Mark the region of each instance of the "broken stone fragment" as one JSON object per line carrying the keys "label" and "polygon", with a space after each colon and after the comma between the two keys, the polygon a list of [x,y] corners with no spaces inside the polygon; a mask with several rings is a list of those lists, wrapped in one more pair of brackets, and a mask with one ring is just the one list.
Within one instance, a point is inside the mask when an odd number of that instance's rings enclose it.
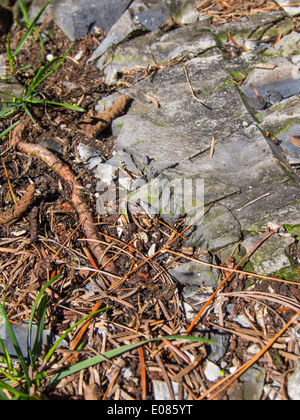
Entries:
{"label": "broken stone fragment", "polygon": [[[287,6],[283,8],[285,12],[292,16],[298,16],[300,13],[300,9],[299,2],[296,0],[275,0],[278,5],[283,6]],[[295,4],[295,6],[292,5]]]}
{"label": "broken stone fragment", "polygon": [[[52,4],[47,7],[46,14],[50,15],[63,32],[73,41],[81,37],[86,36],[93,26],[101,27],[104,31],[108,31],[121,16],[131,2],[131,0],[96,0],[54,0]],[[34,19],[41,9],[49,0],[33,0],[30,16],[30,20]]]}
{"label": "broken stone fragment", "polygon": [[[271,64],[277,64],[277,67],[272,70],[257,68],[249,75],[241,88],[242,92],[249,98],[254,98],[257,96],[261,97],[273,95],[273,101],[277,100],[274,94],[276,94],[280,100],[280,98],[287,98],[299,94],[300,90],[299,78],[294,75],[298,73],[298,67],[285,58],[271,60]],[[263,108],[255,108],[259,110]]]}

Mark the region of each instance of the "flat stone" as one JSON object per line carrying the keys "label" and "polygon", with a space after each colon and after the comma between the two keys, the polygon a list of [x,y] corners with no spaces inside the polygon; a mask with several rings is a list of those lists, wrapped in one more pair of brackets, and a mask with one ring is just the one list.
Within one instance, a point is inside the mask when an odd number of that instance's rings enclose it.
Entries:
{"label": "flat stone", "polygon": [[[200,264],[189,262],[190,263],[183,264],[173,269],[169,270],[169,272],[180,284],[185,285],[203,287],[216,287],[220,276],[219,270]],[[211,257],[208,256],[201,258],[204,261],[212,263]]]}
{"label": "flat stone", "polygon": [[[226,46],[233,46],[232,41],[228,38],[228,32],[240,46],[243,46],[244,42],[249,39],[259,39],[262,34],[268,34],[270,27],[274,30],[272,24],[273,22],[275,26],[280,26],[280,21],[285,18],[285,13],[276,11],[274,12],[260,13],[260,14],[251,16],[248,18],[244,17],[239,20],[235,20],[222,25],[217,26],[214,30],[214,32],[219,38],[222,43]],[[280,28],[278,34],[282,31]]]}
{"label": "flat stone", "polygon": [[[118,44],[125,40],[129,35],[140,34],[144,32],[148,32],[139,22],[135,20],[128,10],[126,10],[119,20],[114,24],[109,32],[98,48],[94,52],[89,61],[93,61],[102,56],[109,48]],[[97,66],[99,68],[103,67],[102,61],[98,61]]]}
{"label": "flat stone", "polygon": [[288,384],[287,389],[289,397],[293,400],[300,400],[300,389],[299,385],[300,381],[300,362],[297,362],[296,368],[294,372],[290,377],[288,381]]}
{"label": "flat stone", "polygon": [[[124,150],[132,156],[136,165],[151,179],[158,176],[169,179],[195,178],[204,180],[206,204],[219,201],[206,217],[203,224],[199,224],[191,235],[188,244],[200,245],[209,249],[219,249],[237,243],[242,236],[241,232],[263,221],[268,222],[276,213],[281,216],[292,214],[293,205],[299,198],[299,189],[289,183],[273,157],[273,152],[261,132],[255,125],[235,87],[229,83],[230,75],[224,68],[223,56],[217,55],[217,48],[213,56],[193,58],[186,63],[191,83],[194,89],[201,92],[200,97],[210,109],[195,101],[191,95],[182,65],[167,68],[156,75],[153,81],[143,81],[126,90],[134,99],[128,114],[116,120],[113,125],[113,133],[118,136],[115,143],[116,150]],[[144,97],[145,91],[161,105],[158,109]],[[247,205],[252,201],[267,193],[271,193],[256,204]],[[212,137],[215,137],[214,155],[210,157]],[[281,195],[285,189],[284,199]],[[282,182],[286,183],[283,188]],[[288,206],[283,210],[284,205]]]}
{"label": "flat stone", "polygon": [[[288,249],[296,240],[289,235],[285,237],[283,237],[278,234],[271,237],[259,247],[254,254],[250,257],[250,261],[254,268],[255,272],[266,275],[270,275],[290,266],[290,260],[288,256]],[[267,235],[265,234],[255,236],[251,236],[242,242],[241,246],[244,247],[247,253]]]}
{"label": "flat stone", "polygon": [[[179,28],[168,33],[156,32],[152,32],[147,34],[142,37],[135,38],[127,42],[122,44],[117,48],[108,48],[121,41],[117,37],[124,38],[122,31],[126,27],[125,23],[120,22],[128,18],[124,14],[118,24],[120,28],[117,26],[111,30],[111,34],[103,41],[90,60],[102,55],[97,64],[97,68],[104,70],[106,75],[114,69],[114,71],[119,71],[125,68],[133,68],[136,66],[148,67],[150,65],[158,65],[165,62],[183,57],[187,57],[191,58],[202,54],[211,55],[220,55],[216,38],[206,29],[203,29],[203,22],[198,22],[183,28]],[[129,25],[132,29],[142,31],[142,29],[134,20],[132,25]],[[133,19],[130,14],[130,19]]]}
{"label": "flat stone", "polygon": [[299,147],[298,147],[291,142],[291,137],[294,136],[299,136],[300,134],[300,123],[294,123],[287,127],[277,135],[277,136],[282,143],[281,142],[281,147],[291,165],[299,165],[300,163],[300,151]]}
{"label": "flat stone", "polygon": [[[28,325],[12,325],[13,330],[23,356],[27,360],[29,359],[28,344],[28,336],[29,332]],[[5,347],[10,357],[14,359],[18,359],[18,356],[4,325],[0,322],[0,337],[3,341]],[[44,330],[42,334],[42,345],[54,343],[58,338],[49,330]],[[32,345],[31,350],[33,347],[37,334],[38,330],[37,326],[33,324],[32,327],[32,332],[31,339]],[[66,346],[67,344],[65,340],[60,343],[59,347]],[[3,354],[2,349],[0,346],[0,354]]]}
{"label": "flat stone", "polygon": [[288,161],[290,165],[299,165],[300,161],[300,149],[291,143],[291,136],[300,134],[300,113],[299,109],[300,103],[300,96],[295,96],[279,103],[268,110],[268,112],[259,114],[258,117],[261,121],[260,127],[264,130],[270,132],[278,138],[281,142],[278,149],[278,153],[281,151],[285,154],[277,157],[281,160],[284,158]]}
{"label": "flat stone", "polygon": [[[72,41],[84,36],[89,32],[92,26],[96,26],[101,28],[105,31],[108,31],[112,26],[121,16],[131,2],[130,0],[55,0],[52,4],[48,6],[45,12],[51,16],[60,28],[69,38]],[[41,9],[49,0],[33,0],[30,15],[31,21],[38,14]]]}
{"label": "flat stone", "polygon": [[249,369],[240,377],[240,381],[244,383],[243,392],[243,399],[246,401],[259,401],[262,395],[265,382],[266,374],[265,369],[258,366],[259,365],[255,365]]}
{"label": "flat stone", "polygon": [[290,59],[291,59],[295,56],[299,55],[300,45],[300,33],[293,31],[292,32],[283,37],[282,39],[271,48],[264,52],[265,57],[266,56],[275,57],[284,57]]}
{"label": "flat stone", "polygon": [[[294,32],[286,36],[271,49],[267,43],[263,52],[244,53],[241,59],[227,60],[221,52],[220,43],[214,32],[230,29],[231,25],[213,30],[202,27],[200,21],[167,33],[152,32],[135,39],[128,40],[116,48],[109,48],[100,60],[105,71],[110,65],[118,71],[125,67],[130,69],[136,66],[148,67],[154,64],[160,66],[160,70],[149,79],[145,79],[103,101],[114,101],[123,93],[129,94],[133,99],[127,114],[113,121],[112,130],[115,137],[115,153],[127,153],[142,176],[128,196],[129,201],[138,202],[141,209],[152,216],[159,214],[169,223],[181,216],[187,216],[187,225],[192,225],[186,233],[190,237],[186,244],[224,253],[231,249],[241,240],[256,241],[259,232],[264,232],[269,223],[286,224],[293,226],[299,224],[300,181],[295,173],[286,170],[288,163],[295,163],[282,145],[277,145],[264,136],[263,132],[270,131],[279,138],[289,124],[291,128],[286,135],[298,135],[299,115],[299,61],[292,48],[298,41],[298,34]],[[274,63],[274,70],[256,69],[249,75],[242,89],[252,99],[265,98],[261,108],[245,106],[244,98],[233,82],[229,69],[242,68],[245,72],[250,65],[263,62]],[[250,30],[259,31],[276,23],[281,24],[283,12],[260,16],[234,24],[242,28],[246,22],[247,35]],[[190,209],[176,198],[177,186],[188,180],[203,187],[204,194],[194,197],[194,187],[185,188],[191,204]],[[265,265],[255,265],[262,274],[287,267],[288,259],[284,249],[280,246],[280,251],[286,259],[278,258],[276,268],[272,256],[265,258]],[[187,268],[187,273],[174,273],[182,283],[193,282],[187,287],[197,287],[199,276]],[[202,217],[195,218],[211,203],[213,207]],[[186,66],[175,61],[183,58]],[[169,188],[173,181],[173,193]],[[132,206],[129,211],[138,211]],[[215,146],[212,151],[212,138]]]}
{"label": "flat stone", "polygon": [[78,155],[81,160],[82,161],[86,163],[87,162],[92,158],[99,157],[101,156],[100,152],[94,148],[90,146],[88,146],[80,142],[77,148]]}
{"label": "flat stone", "polygon": [[300,85],[299,81],[300,75],[297,65],[293,64],[285,58],[270,60],[269,64],[275,64],[276,66],[274,70],[261,69],[257,68],[248,76],[241,88],[242,92],[249,98],[256,97],[258,94],[260,97],[280,93],[280,98],[287,98],[296,95],[300,93]]}
{"label": "flat stone", "polygon": [[[167,401],[172,400],[169,389],[166,383],[166,382],[155,379],[155,380],[152,381],[153,386],[154,400],[160,401]],[[174,394],[175,400],[178,400],[179,386],[180,385],[176,382],[172,382],[172,387]]]}
{"label": "flat stone", "polygon": [[208,349],[208,354],[207,358],[212,362],[217,362],[226,354],[228,347],[229,343],[230,335],[221,331],[215,330],[214,329],[210,336],[210,339],[216,342],[218,344],[211,344],[206,346]]}
{"label": "flat stone", "polygon": [[[94,52],[90,60],[91,61],[95,60],[103,55],[111,46],[115,46],[125,40],[147,32],[158,31],[161,25],[170,17],[171,17],[180,22],[180,19],[185,17],[194,10],[197,5],[197,0],[188,0],[167,2],[159,1],[154,2],[139,0],[134,0],[128,9],[115,25],[111,29],[104,40]],[[103,61],[101,59],[97,64],[98,68],[103,68]]]}
{"label": "flat stone", "polygon": [[204,219],[202,223],[197,224],[194,232],[190,236],[187,242],[187,246],[200,246],[204,249],[217,250],[234,244],[240,241],[242,235],[240,226],[238,221],[230,211],[221,205],[215,205]]}
{"label": "flat stone", "polygon": [[203,372],[207,380],[211,382],[214,382],[218,380],[221,374],[221,369],[214,363],[209,360],[206,360],[204,364]]}
{"label": "flat stone", "polygon": [[[233,85],[227,86],[230,76],[227,71],[222,69],[222,55],[190,60],[186,65],[193,88],[200,91],[199,99],[203,99],[207,106],[195,101],[191,94],[182,64],[164,70],[156,75],[153,83],[147,80],[141,82],[127,91],[134,100],[128,114],[116,120],[112,127],[118,136],[115,143],[116,150],[122,149],[129,151],[137,163],[141,165],[144,155],[148,156],[153,176],[157,172],[186,162],[193,171],[190,160],[202,155],[206,161],[206,165],[211,165],[206,156],[209,156],[212,138],[215,135],[217,141],[223,142],[232,132],[236,131],[251,123],[251,119],[241,99]],[[144,91],[160,104],[160,108],[157,108],[145,98]],[[229,150],[226,161],[230,161]],[[196,166],[194,171],[198,174]]]}
{"label": "flat stone", "polygon": [[300,13],[300,7],[299,5],[295,6],[291,6],[292,4],[299,3],[298,0],[275,0],[278,5],[283,6],[287,6],[283,8],[285,12],[292,16],[298,16]]}

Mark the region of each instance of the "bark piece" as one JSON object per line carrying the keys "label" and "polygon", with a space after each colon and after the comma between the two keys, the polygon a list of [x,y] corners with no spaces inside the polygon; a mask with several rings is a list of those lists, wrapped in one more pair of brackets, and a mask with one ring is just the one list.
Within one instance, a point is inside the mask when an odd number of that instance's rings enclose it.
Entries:
{"label": "bark piece", "polygon": [[35,185],[31,183],[27,189],[22,198],[9,210],[0,213],[0,225],[3,226],[8,226],[19,219],[23,213],[25,213],[28,208],[32,202],[33,200],[35,189]]}
{"label": "bark piece", "polygon": [[131,97],[123,94],[117,102],[113,105],[108,108],[104,111],[91,118],[86,119],[86,120],[79,123],[78,124],[83,131],[91,138],[97,138],[98,135],[112,123],[112,121],[122,115],[125,111],[127,105],[131,99]]}

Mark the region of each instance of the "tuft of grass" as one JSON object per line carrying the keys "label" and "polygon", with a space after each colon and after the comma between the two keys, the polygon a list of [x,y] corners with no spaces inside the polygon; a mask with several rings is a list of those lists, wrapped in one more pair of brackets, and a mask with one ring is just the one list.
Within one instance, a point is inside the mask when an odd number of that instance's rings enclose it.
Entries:
{"label": "tuft of grass", "polygon": [[[110,307],[106,307],[96,311],[84,317],[69,328],[65,332],[51,347],[43,358],[41,358],[42,346],[42,337],[44,329],[45,319],[47,307],[47,298],[46,291],[58,278],[62,274],[59,274],[48,281],[41,290],[36,299],[32,308],[28,329],[28,337],[27,348],[30,358],[26,361],[23,356],[20,345],[7,316],[4,308],[4,304],[0,304],[0,319],[4,324],[7,333],[13,345],[18,358],[18,363],[20,367],[16,370],[15,363],[11,359],[2,339],[0,337],[0,345],[3,355],[0,359],[5,368],[0,369],[1,380],[0,381],[0,400],[6,400],[10,399],[21,400],[39,399],[39,397],[30,394],[32,389],[36,389],[41,387],[42,381],[46,379],[49,384],[57,383],[64,378],[80,371],[99,364],[108,359],[112,359],[125,353],[151,342],[165,340],[185,340],[213,344],[217,344],[213,341],[198,337],[177,335],[153,338],[122,346],[106,352],[102,355],[95,356],[83,361],[77,363],[58,372],[51,373],[51,369],[48,369],[48,364],[60,343],[78,326],[95,316],[110,309]],[[35,316],[37,319],[37,331],[34,343],[31,342],[32,330],[33,323]]]}
{"label": "tuft of grass", "polygon": [[[6,367],[0,369],[1,380],[0,381],[0,400],[15,399],[19,400],[30,399],[37,399],[37,397],[32,397],[31,392],[31,388],[39,388],[43,379],[47,378],[47,364],[56,349],[69,333],[74,330],[77,326],[91,318],[110,308],[103,308],[84,317],[73,325],[55,342],[47,353],[45,357],[41,358],[42,344],[42,339],[44,328],[47,306],[47,298],[46,291],[61,275],[61,273],[48,281],[41,290],[36,299],[32,308],[28,328],[28,334],[27,349],[29,356],[28,362],[23,356],[20,345],[4,309],[4,303],[0,303],[0,320],[4,325],[8,336],[16,352],[19,366],[17,370],[15,364],[12,360],[5,346],[4,342],[0,337],[0,347],[4,356],[0,357],[1,364]],[[31,342],[33,321],[36,316],[37,322],[37,331],[34,343]]]}
{"label": "tuft of grass", "polygon": [[41,59],[44,51],[42,38],[40,34],[36,28],[36,24],[37,24],[41,16],[49,4],[53,2],[53,0],[48,1],[40,11],[32,22],[30,23],[26,8],[23,0],[17,0],[21,10],[27,26],[27,31],[21,40],[14,52],[11,51],[10,37],[8,33],[7,40],[7,53],[10,69],[12,74],[15,74],[14,66],[13,64],[14,60],[17,56],[25,44],[28,38],[29,38],[33,31],[37,34],[39,40],[42,48]]}
{"label": "tuft of grass", "polygon": [[[24,85],[21,96],[17,96],[1,90],[0,93],[4,96],[1,102],[7,105],[0,112],[0,119],[5,119],[17,114],[22,115],[22,111],[28,115],[34,124],[36,123],[30,110],[31,107],[40,105],[44,106],[49,105],[68,108],[78,112],[85,112],[84,109],[75,105],[43,100],[43,91],[39,89],[41,84],[50,76],[60,68],[70,50],[69,48],[63,57],[54,58],[44,66],[40,66],[31,82]],[[24,4],[22,0],[18,0],[22,12],[26,23],[27,30],[25,34],[15,50],[16,51],[11,51],[10,37],[7,38],[7,55],[11,72],[14,76],[17,72],[14,67],[14,61],[33,31],[37,33],[42,49],[40,61],[42,60],[44,53],[43,41],[41,36],[36,27],[37,22],[46,8],[54,0],[50,0],[40,11],[31,24],[30,24],[27,12]],[[15,123],[10,125],[7,129],[0,133],[0,139],[6,135],[16,127],[20,123],[21,119],[18,119]],[[23,69],[17,70],[19,71],[25,70]]]}

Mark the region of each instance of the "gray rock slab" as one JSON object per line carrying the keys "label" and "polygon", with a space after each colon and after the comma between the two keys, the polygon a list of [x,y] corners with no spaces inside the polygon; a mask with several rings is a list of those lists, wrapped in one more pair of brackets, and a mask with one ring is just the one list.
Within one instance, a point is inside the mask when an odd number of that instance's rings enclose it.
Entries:
{"label": "gray rock slab", "polygon": [[13,15],[12,11],[4,7],[0,4],[0,35],[7,34],[13,22]]}
{"label": "gray rock slab", "polygon": [[[285,6],[284,8],[285,12],[292,16],[298,16],[300,13],[300,7],[297,0],[275,0],[277,4],[281,6]],[[297,3],[297,5],[293,6],[292,5]]]}
{"label": "gray rock slab", "polygon": [[273,57],[284,57],[290,59],[294,56],[295,56],[299,55],[300,49],[300,34],[294,31],[285,36],[277,43],[271,48],[270,48],[264,52],[265,57],[266,56]]}
{"label": "gray rock slab", "polygon": [[[160,65],[160,70],[150,78],[143,80],[105,100],[114,102],[122,92],[129,94],[133,100],[127,113],[113,122],[112,129],[116,137],[115,148],[117,153],[127,153],[143,176],[143,186],[128,197],[134,201],[140,197],[140,207],[151,216],[158,213],[169,223],[178,215],[186,215],[185,208],[180,200],[176,200],[172,212],[165,212],[176,195],[175,190],[168,195],[164,193],[172,181],[181,180],[204,181],[204,193],[201,206],[194,206],[194,214],[188,213],[187,224],[191,224],[188,245],[225,253],[241,240],[256,240],[258,234],[263,232],[270,223],[296,225],[300,223],[300,181],[296,174],[288,170],[288,165],[296,163],[284,148],[283,134],[287,139],[290,133],[298,135],[299,113],[299,61],[293,47],[298,49],[298,34],[294,32],[286,36],[272,48],[267,43],[262,52],[255,51],[235,60],[226,60],[220,48],[225,29],[206,29],[199,22],[167,33],[151,32],[139,38],[129,40],[102,56],[102,65],[109,67],[111,63],[115,68]],[[247,35],[281,23],[284,13],[274,13],[233,24],[242,27],[246,21]],[[274,70],[256,69],[248,77],[241,91],[232,81],[231,69],[246,71],[251,64],[260,62],[276,63]],[[257,265],[258,271],[271,273],[288,265],[288,257],[281,245],[289,246],[282,242],[278,248],[286,260],[278,258],[276,267],[266,255],[276,251],[270,245],[265,254],[265,266]],[[263,98],[268,109],[259,108],[260,112],[250,107],[245,99],[246,93],[250,99]],[[264,137],[264,131],[270,131],[277,136],[282,135],[282,147]],[[193,222],[193,218],[204,205],[214,204],[207,214]],[[184,57],[189,83],[182,63],[175,64],[172,60]],[[150,192],[149,186],[154,186],[155,200]],[[189,194],[191,203],[196,201],[190,189]],[[198,100],[192,95],[191,86]],[[214,137],[214,148],[212,154],[212,141]],[[102,101],[99,108],[106,104]],[[291,129],[285,133],[288,125]]]}
{"label": "gray rock slab", "polygon": [[220,204],[216,204],[211,210],[208,215],[204,219],[202,223],[200,222],[195,226],[187,242],[187,246],[201,246],[202,249],[218,250],[238,243],[242,236],[241,227],[237,218],[225,207]]}
{"label": "gray rock slab", "polygon": [[[180,1],[176,0],[171,2],[157,1],[134,0],[128,9],[124,14],[114,25],[109,32],[104,40],[94,52],[90,60],[91,61],[95,60],[103,55],[107,51],[109,47],[114,46],[129,38],[132,38],[136,35],[147,32],[158,31],[161,25],[170,17],[171,17],[180,22],[182,18],[183,20],[192,13],[197,5],[197,0],[186,0]],[[103,67],[103,62],[101,59],[97,65],[99,68]],[[195,16],[193,18],[195,21]]]}
{"label": "gray rock slab", "polygon": [[[122,33],[122,28],[118,28],[119,22],[127,17],[124,14],[116,26],[111,31],[111,35],[106,38],[95,52],[91,59],[97,55],[104,55],[97,61],[97,67],[104,69],[107,75],[113,68],[116,71],[126,68],[133,68],[137,66],[146,67],[150,65],[158,65],[162,63],[184,57],[190,58],[204,54],[209,55],[220,55],[217,40],[209,30],[203,28],[203,22],[198,22],[183,28],[179,28],[168,33],[164,33],[160,31],[148,33],[142,37],[135,38],[122,44],[117,48],[109,48],[119,41],[114,36],[114,30],[118,38]],[[135,22],[130,26],[141,31],[143,29]],[[127,25],[122,24],[123,29]],[[130,19],[133,19],[130,14]]]}
{"label": "gray rock slab", "polygon": [[[139,169],[151,179],[159,175],[163,179],[189,178],[203,179],[205,187],[205,204],[216,203],[204,222],[194,226],[188,244],[193,245],[200,245],[209,249],[220,249],[238,242],[242,237],[244,231],[252,232],[265,222],[274,221],[281,223],[286,219],[294,220],[299,208],[300,189],[285,175],[283,168],[273,157],[273,151],[248,112],[238,91],[230,81],[230,76],[226,68],[223,56],[215,55],[207,57],[198,57],[186,62],[186,66],[193,89],[200,92],[199,98],[203,99],[207,107],[195,101],[192,97],[182,65],[167,68],[157,74],[152,81],[144,80],[126,91],[134,100],[128,114],[116,120],[113,125],[113,133],[118,136],[115,143],[116,150],[124,150],[129,153]],[[160,104],[159,109],[145,98],[145,94],[151,96]],[[211,157],[211,141],[215,138],[214,153]],[[257,201],[261,196],[265,197]]]}
{"label": "gray rock slab", "polygon": [[[211,287],[216,288],[220,275],[219,270],[200,264],[194,262],[190,262],[185,264],[180,265],[173,269],[169,270],[169,272],[180,284],[185,285],[203,287]],[[212,259],[209,255],[201,258],[203,261],[207,262],[212,263]],[[205,289],[202,289],[202,292],[205,292]]]}
{"label": "gray rock slab", "polygon": [[[118,137],[115,143],[116,150],[123,149],[129,152],[140,166],[145,154],[151,160],[150,165],[153,175],[157,172],[186,162],[193,171],[190,161],[198,156],[203,155],[207,165],[211,164],[207,158],[210,152],[212,137],[215,136],[217,141],[224,142],[233,132],[237,132],[251,123],[251,119],[237,91],[232,84],[227,86],[230,76],[228,72],[222,68],[222,55],[209,57],[192,59],[186,65],[194,91],[200,91],[199,99],[203,100],[207,107],[193,99],[186,77],[183,66],[179,65],[164,70],[156,75],[153,82],[146,80],[127,90],[134,100],[132,106],[127,115],[117,119],[113,125],[113,132],[117,133]],[[144,94],[151,96],[160,104],[158,108],[146,98]],[[230,160],[228,150],[227,161]],[[198,169],[194,170],[198,175]]]}
{"label": "gray rock slab", "polygon": [[[29,358],[28,345],[28,325],[12,325],[13,330],[19,345],[21,351],[24,358],[27,359]],[[17,354],[8,334],[6,331],[5,326],[0,324],[0,337],[3,341],[5,347],[10,357],[14,358],[18,358]],[[57,338],[50,330],[44,330],[42,337],[42,345],[53,344]],[[31,335],[32,349],[36,338],[37,330],[37,325],[32,325],[32,333]],[[64,339],[58,347],[66,346],[67,344]],[[1,347],[0,348],[0,354],[3,354]]]}
{"label": "gray rock slab", "polygon": [[208,357],[207,355],[208,360],[212,361],[213,362],[218,362],[226,353],[228,348],[230,337],[230,335],[221,331],[215,330],[214,329],[210,336],[210,339],[216,342],[218,344],[214,344],[208,345],[206,346],[208,350]]}
{"label": "gray rock slab", "polygon": [[[285,237],[277,234],[270,237],[268,241],[261,245],[261,247],[251,256],[250,260],[254,268],[255,272],[259,273],[263,273],[266,275],[270,275],[281,270],[290,266],[290,260],[288,256],[288,248],[296,241],[289,234]],[[241,246],[245,248],[247,254],[257,243],[259,243],[265,236],[265,234],[256,236],[252,236],[248,238],[242,242]]]}
{"label": "gray rock slab", "polygon": [[[52,4],[47,7],[46,12],[48,14],[53,18],[56,23],[69,38],[72,41],[84,36],[88,33],[92,26],[96,26],[101,28],[105,31],[109,30],[121,16],[131,2],[131,0],[55,0]],[[48,0],[33,0],[30,17],[32,19],[36,16],[42,7],[46,4]]]}
{"label": "gray rock slab", "polygon": [[[106,37],[102,42],[99,47],[95,50],[89,61],[93,61],[100,57],[111,47],[113,47],[123,41],[131,35],[132,36],[143,33],[144,32],[148,32],[146,28],[145,28],[133,17],[127,9],[117,22],[112,27]],[[103,64],[101,60],[97,62],[97,67],[103,68]]]}
{"label": "gray rock slab", "polygon": [[291,135],[300,135],[300,97],[298,95],[283,101],[257,116],[261,122],[260,127],[264,130],[270,132],[278,138],[281,142],[278,148],[278,154],[282,153],[278,157],[281,161],[284,157],[291,166],[300,165],[300,149],[295,146],[291,143]]}
{"label": "gray rock slab", "polygon": [[287,158],[287,159],[291,165],[299,165],[300,163],[300,148],[297,147],[291,143],[291,136],[296,135],[300,135],[300,123],[294,123],[289,126],[287,126],[284,130],[280,132],[277,136],[281,142],[281,147]]}
{"label": "gray rock slab", "polygon": [[248,401],[259,401],[262,395],[266,377],[266,373],[265,369],[257,365],[255,365],[246,371],[240,378],[244,385],[243,390],[243,400]]}
{"label": "gray rock slab", "polygon": [[[255,97],[258,95],[262,97],[264,95],[268,96],[280,93],[280,98],[287,98],[296,95],[300,93],[300,87],[299,78],[300,80],[299,66],[283,58],[276,59],[270,60],[269,64],[273,64],[277,66],[273,70],[261,69],[257,68],[248,76],[241,88],[242,92],[249,98]],[[300,33],[299,35],[299,42],[300,40]],[[299,45],[299,51],[300,49],[300,43]]]}

